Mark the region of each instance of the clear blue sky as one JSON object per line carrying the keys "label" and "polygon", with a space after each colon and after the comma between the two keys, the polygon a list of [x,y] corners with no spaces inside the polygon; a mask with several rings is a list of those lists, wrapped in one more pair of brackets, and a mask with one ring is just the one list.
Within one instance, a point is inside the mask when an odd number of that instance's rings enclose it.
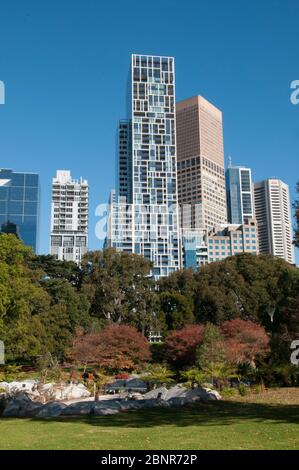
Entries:
{"label": "clear blue sky", "polygon": [[10,167],[17,171],[32,171],[40,173],[42,190],[41,213],[40,252],[48,252],[51,179],[57,169],[70,169],[74,177],[84,176],[90,182],[90,248],[95,249],[101,245],[94,235],[96,205],[107,201],[109,192],[115,181],[115,132],[118,119],[125,116],[125,96],[130,56],[132,52],[174,56],[176,60],[176,85],[177,101],[200,93],[223,111],[225,154],[233,156],[233,163],[251,166],[255,181],[273,176],[278,177],[290,185],[292,197],[299,174],[299,105],[295,106],[290,103],[290,82],[299,78],[299,0],[186,0],[116,1],[106,2],[98,0],[10,0],[0,5],[0,79],[6,84],[6,104],[0,107],[0,167]]}

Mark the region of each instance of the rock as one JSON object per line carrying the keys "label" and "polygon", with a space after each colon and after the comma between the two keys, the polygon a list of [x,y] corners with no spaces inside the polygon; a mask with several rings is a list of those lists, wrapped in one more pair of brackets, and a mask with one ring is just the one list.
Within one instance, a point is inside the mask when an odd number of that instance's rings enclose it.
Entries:
{"label": "rock", "polygon": [[59,416],[62,412],[62,411],[68,406],[63,403],[55,401],[49,401],[49,402],[42,406],[38,411],[36,415],[36,417],[40,418],[55,417]]}
{"label": "rock", "polygon": [[66,385],[51,383],[45,384],[41,386],[39,391],[40,395],[56,400],[69,400],[81,398],[85,398],[90,397],[90,393],[86,387],[82,384],[72,384]]}
{"label": "rock", "polygon": [[137,392],[135,393],[133,393],[132,396],[132,400],[139,401],[137,400],[141,400],[143,399],[143,395],[141,393]]}
{"label": "rock", "polygon": [[69,400],[89,397],[90,393],[86,387],[82,384],[70,384],[68,385],[51,383],[43,384],[34,380],[27,380],[20,382],[0,382],[0,390],[2,389],[11,396],[17,395],[22,392],[29,394],[34,401],[44,402],[50,399],[59,400]]}
{"label": "rock", "polygon": [[73,403],[67,406],[62,410],[61,415],[62,416],[76,416],[89,415],[93,409],[94,402],[80,402],[76,403]]}
{"label": "rock", "polygon": [[185,396],[188,390],[187,388],[180,384],[178,384],[172,387],[168,390],[165,398],[166,400],[170,400],[172,398],[183,396]]}
{"label": "rock", "polygon": [[31,417],[35,415],[41,407],[42,405],[32,402],[29,397],[25,394],[21,394],[9,400],[2,414],[2,417]]}
{"label": "rock", "polygon": [[103,401],[93,402],[93,409],[106,409],[104,408],[116,409],[120,410],[121,408],[121,403],[126,401],[124,400],[101,400]]}
{"label": "rock", "polygon": [[179,407],[180,406],[184,406],[188,404],[190,404],[190,400],[189,400],[185,397],[174,397],[170,399],[167,402],[169,406]]}
{"label": "rock", "polygon": [[5,391],[11,395],[15,395],[21,392],[32,392],[36,387],[38,383],[38,381],[34,380],[26,380],[22,381],[4,382],[0,382],[0,389],[4,389]]}
{"label": "rock", "polygon": [[167,396],[168,390],[166,387],[161,387],[154,389],[144,394],[143,397],[145,399],[150,399],[154,398],[157,399],[158,397],[163,400],[165,400]]}

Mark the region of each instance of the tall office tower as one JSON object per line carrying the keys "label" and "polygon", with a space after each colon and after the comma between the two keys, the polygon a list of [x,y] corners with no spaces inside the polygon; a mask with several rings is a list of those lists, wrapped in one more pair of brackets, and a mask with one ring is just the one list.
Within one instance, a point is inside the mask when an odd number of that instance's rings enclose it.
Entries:
{"label": "tall office tower", "polygon": [[253,188],[251,176],[251,171],[249,168],[234,166],[230,164],[226,172],[226,188],[227,200],[228,222],[232,224],[244,224],[249,218],[254,219],[254,203]]}
{"label": "tall office tower", "polygon": [[0,232],[7,233],[12,233],[19,237],[25,245],[30,246],[36,253],[37,249],[39,214],[39,176],[35,173],[23,173],[15,172],[10,169],[0,169]]}
{"label": "tall office tower", "polygon": [[[173,57],[148,56],[133,54],[131,65],[131,85],[132,89],[130,117],[128,121],[121,121],[119,129],[119,169],[118,196],[112,206],[111,236],[108,245],[144,256],[153,263],[152,275],[156,278],[167,275],[180,268],[180,256],[177,193],[175,103],[175,86],[174,61]],[[123,217],[125,207],[128,213],[128,218]]]}
{"label": "tall office tower", "polygon": [[118,186],[117,191],[119,196],[126,199],[127,203],[132,203],[132,124],[130,120],[122,120],[119,122],[118,133],[118,139],[117,144],[118,154],[117,177]]}
{"label": "tall office tower", "polygon": [[80,263],[82,256],[86,253],[88,244],[88,182],[80,177],[80,180],[73,180],[70,171],[64,171],[58,170],[55,177],[52,181],[52,196],[51,219],[50,253],[58,259]]}
{"label": "tall office tower", "polygon": [[176,108],[177,134],[177,157],[178,179],[178,199],[182,210],[181,223],[183,227],[199,228],[208,230],[217,225],[227,223],[226,196],[224,166],[223,134],[222,123],[222,112],[201,96],[196,96],[177,103]]}
{"label": "tall office tower", "polygon": [[259,247],[260,253],[269,253],[284,259],[290,263],[295,263],[294,254],[294,248],[292,244],[292,234],[291,211],[289,192],[289,186],[278,179],[268,179],[261,182],[254,184],[255,213],[258,226]]}

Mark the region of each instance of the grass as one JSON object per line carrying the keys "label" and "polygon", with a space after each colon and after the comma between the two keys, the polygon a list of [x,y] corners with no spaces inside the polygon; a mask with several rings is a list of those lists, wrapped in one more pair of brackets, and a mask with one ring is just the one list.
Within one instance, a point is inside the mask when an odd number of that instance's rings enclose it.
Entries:
{"label": "grass", "polygon": [[285,389],[270,390],[258,395],[253,395],[205,404],[198,404],[188,408],[170,409],[157,409],[127,412],[112,416],[100,417],[60,418],[44,420],[30,419],[0,419],[0,449],[86,449],[109,450],[143,450],[218,449],[299,449],[299,388]]}

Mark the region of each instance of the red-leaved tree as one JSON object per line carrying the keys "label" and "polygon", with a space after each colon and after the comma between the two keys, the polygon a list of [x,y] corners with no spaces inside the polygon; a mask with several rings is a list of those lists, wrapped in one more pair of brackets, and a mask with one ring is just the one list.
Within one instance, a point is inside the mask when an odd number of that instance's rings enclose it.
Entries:
{"label": "red-leaved tree", "polygon": [[169,363],[170,363],[178,367],[186,366],[190,366],[194,364],[196,360],[196,349],[203,339],[204,327],[203,325],[188,325],[180,330],[171,332],[165,339],[165,355]]}
{"label": "red-leaved tree", "polygon": [[251,321],[246,321],[238,318],[222,323],[221,330],[225,338],[225,344],[226,346],[228,359],[234,364],[247,363],[254,364],[255,360],[260,357],[261,358],[266,356],[269,350],[269,338],[263,326],[257,324]]}
{"label": "red-leaved tree", "polygon": [[133,327],[126,325],[118,325],[112,324],[95,333],[83,335],[79,333],[74,340],[71,355],[72,359],[82,364],[91,364],[96,365],[108,371],[116,372],[122,370],[132,370],[141,366],[149,360],[151,355],[147,339]]}

